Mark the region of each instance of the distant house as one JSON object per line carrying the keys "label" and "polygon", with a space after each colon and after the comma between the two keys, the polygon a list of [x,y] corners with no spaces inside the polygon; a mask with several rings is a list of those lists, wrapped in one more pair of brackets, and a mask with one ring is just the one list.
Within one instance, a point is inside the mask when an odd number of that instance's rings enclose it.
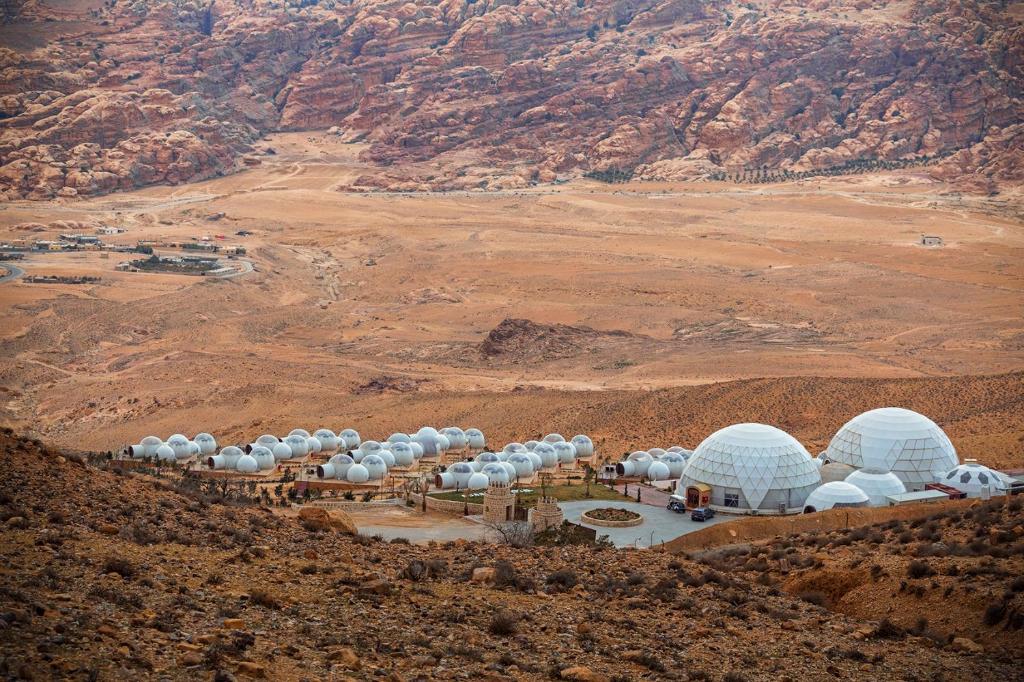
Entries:
{"label": "distant house", "polygon": [[122,228],[111,226],[101,226],[96,229],[96,233],[102,235],[113,235],[123,233],[126,231]]}
{"label": "distant house", "polygon": [[920,239],[920,244],[923,246],[943,246],[944,243],[942,237],[934,235],[922,235]]}

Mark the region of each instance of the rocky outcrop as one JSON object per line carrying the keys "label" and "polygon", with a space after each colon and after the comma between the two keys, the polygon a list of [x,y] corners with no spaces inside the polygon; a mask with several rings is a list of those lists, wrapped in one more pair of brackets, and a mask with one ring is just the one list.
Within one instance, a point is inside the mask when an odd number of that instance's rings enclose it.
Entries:
{"label": "rocky outcrop", "polygon": [[[95,193],[157,182],[173,183],[233,170],[258,134],[277,129],[337,128],[345,140],[369,142],[363,158],[379,169],[357,180],[352,188],[433,189],[516,187],[587,173],[627,172],[648,180],[723,177],[760,168],[795,173],[872,164],[942,160],[931,167],[936,177],[990,190],[1005,182],[1019,182],[1019,123],[1024,117],[1024,28],[1004,7],[975,0],[915,0],[902,8],[866,0],[820,0],[809,6],[782,0],[746,7],[694,0],[529,0],[512,5],[499,0],[373,1],[294,3],[222,1],[212,4],[166,0],[115,4],[79,18],[93,27],[32,52],[0,51],[0,190],[9,198]],[[98,145],[89,154],[72,151],[81,144]],[[163,146],[156,137],[179,135]]]}
{"label": "rocky outcrop", "polygon": [[539,324],[527,319],[509,319],[504,320],[490,332],[479,346],[481,356],[505,362],[515,363],[571,357],[587,350],[606,345],[610,342],[633,339],[634,335],[620,331],[603,332],[587,327],[579,327],[560,324]]}

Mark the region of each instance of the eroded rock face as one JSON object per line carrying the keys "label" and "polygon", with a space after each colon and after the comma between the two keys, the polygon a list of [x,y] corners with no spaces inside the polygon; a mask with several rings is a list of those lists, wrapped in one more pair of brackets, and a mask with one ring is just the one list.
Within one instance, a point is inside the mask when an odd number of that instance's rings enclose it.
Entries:
{"label": "eroded rock face", "polygon": [[[694,0],[527,0],[513,5],[499,1],[326,1],[300,8],[269,0],[201,2],[124,2],[78,17],[92,27],[83,33],[49,33],[47,46],[29,51],[0,50],[0,191],[5,198],[43,198],[63,194],[91,194],[154,183],[176,183],[234,170],[261,132],[336,127],[345,140],[370,142],[363,159],[379,165],[353,187],[409,190],[514,187],[592,172],[629,172],[646,179],[690,179],[763,168],[794,172],[936,158],[935,176],[990,189],[1002,182],[1019,182],[1024,51],[1024,27],[998,4],[964,0],[916,0],[902,7],[866,0],[820,0],[810,4],[776,0],[756,8]],[[22,9],[18,21],[47,18],[44,4]],[[420,161],[432,161],[430,172],[416,169]]]}

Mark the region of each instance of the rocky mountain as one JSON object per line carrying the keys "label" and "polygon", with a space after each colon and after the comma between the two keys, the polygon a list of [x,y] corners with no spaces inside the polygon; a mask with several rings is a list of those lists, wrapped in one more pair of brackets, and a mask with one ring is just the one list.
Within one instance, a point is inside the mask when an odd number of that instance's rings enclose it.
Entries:
{"label": "rocky mountain", "polygon": [[345,140],[367,144],[361,155],[372,167],[352,188],[431,189],[519,187],[589,173],[599,178],[762,180],[919,165],[936,177],[987,191],[1024,180],[1024,34],[1018,4],[961,0],[763,0],[740,3],[717,0],[444,0],[440,2],[393,0],[169,0],[52,4],[43,1],[5,6],[10,47],[0,50],[0,197],[23,198],[85,195],[155,183],[177,183],[235,170],[263,132],[333,127]]}
{"label": "rocky mountain", "polygon": [[[5,485],[0,494],[0,536],[4,549],[0,590],[0,673],[7,679],[205,679],[570,680],[598,682],[650,679],[725,681],[824,679],[863,680],[1014,679],[1021,652],[1006,612],[982,622],[960,602],[988,600],[1018,610],[1020,553],[1019,533],[1001,530],[1020,523],[1020,508],[995,512],[982,509],[945,518],[999,535],[958,564],[976,569],[972,581],[945,573],[934,579],[954,586],[958,609],[971,614],[956,626],[971,636],[944,637],[926,626],[910,632],[892,622],[831,611],[828,598],[813,599],[806,584],[793,596],[775,569],[774,549],[759,547],[713,559],[716,568],[668,552],[621,550],[578,543],[521,548],[461,541],[418,546],[354,535],[342,512],[289,515],[213,491],[186,487],[169,477],[106,468],[103,458],[54,451],[5,431],[0,436]],[[822,581],[823,560],[802,550],[812,539],[788,540],[789,581]],[[883,536],[883,547],[899,547],[881,529],[853,530],[824,537],[824,544],[849,545],[849,536]],[[896,564],[876,548],[865,561],[896,572]],[[952,535],[942,518],[928,521],[929,537]],[[918,575],[908,588],[941,595]],[[946,560],[929,559],[932,570],[945,568]],[[989,596],[1005,583],[1013,592]]]}

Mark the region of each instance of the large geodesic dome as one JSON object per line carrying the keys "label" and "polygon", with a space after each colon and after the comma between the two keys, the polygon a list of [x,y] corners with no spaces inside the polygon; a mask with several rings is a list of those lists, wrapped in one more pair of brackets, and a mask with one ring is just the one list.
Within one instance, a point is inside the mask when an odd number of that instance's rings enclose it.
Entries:
{"label": "large geodesic dome", "polygon": [[867,494],[871,506],[876,507],[886,506],[888,502],[887,497],[894,495],[905,493],[907,489],[900,478],[893,473],[863,469],[853,471],[844,481],[854,485]]}
{"label": "large geodesic dome", "polygon": [[918,413],[901,408],[888,407],[868,411],[847,422],[832,439],[825,453],[829,461],[844,463],[856,468],[891,471],[903,481],[908,490],[920,490],[959,464],[956,451],[946,434],[933,421]]}
{"label": "large geodesic dome", "polygon": [[1006,486],[1001,478],[989,468],[977,462],[969,461],[957,466],[939,477],[938,482],[955,488],[972,498],[982,497],[986,495],[998,495],[1005,494]]}
{"label": "large geodesic dome", "polygon": [[805,512],[823,511],[835,508],[846,508],[867,507],[870,503],[867,494],[855,485],[842,481],[833,481],[820,486],[807,496],[804,507]]}
{"label": "large geodesic dome", "polygon": [[784,431],[764,424],[745,423],[730,426],[713,433],[697,447],[683,471],[677,487],[678,494],[686,497],[688,488],[710,489],[710,505],[725,511],[778,513],[801,510],[808,495],[820,485],[820,475],[808,452],[797,440]]}

